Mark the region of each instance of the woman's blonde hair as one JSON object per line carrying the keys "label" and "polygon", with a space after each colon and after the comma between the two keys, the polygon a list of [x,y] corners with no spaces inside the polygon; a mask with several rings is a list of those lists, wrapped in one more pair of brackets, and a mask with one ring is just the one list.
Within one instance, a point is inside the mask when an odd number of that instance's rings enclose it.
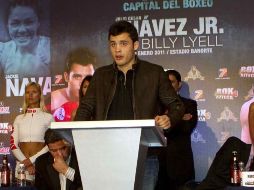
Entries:
{"label": "woman's blonde hair", "polygon": [[[41,87],[38,83],[34,82],[31,82],[27,84],[25,88],[25,94],[27,89],[27,88],[31,86],[32,86],[36,87],[40,94],[40,103],[39,105],[41,110],[45,112],[47,111],[46,106],[45,108],[44,98],[41,88]],[[22,107],[23,109],[23,113],[26,113],[29,105],[27,104],[26,99],[24,94],[24,102]]]}

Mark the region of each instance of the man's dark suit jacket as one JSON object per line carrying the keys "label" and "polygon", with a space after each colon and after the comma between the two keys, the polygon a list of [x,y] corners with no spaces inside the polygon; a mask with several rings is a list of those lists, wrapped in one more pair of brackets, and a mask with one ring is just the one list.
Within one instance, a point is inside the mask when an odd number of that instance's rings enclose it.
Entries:
{"label": "man's dark suit jacket", "polygon": [[206,177],[196,189],[197,190],[216,190],[223,189],[231,183],[230,172],[230,166],[232,158],[232,151],[237,151],[238,153],[239,161],[243,161],[246,165],[248,161],[251,147],[251,144],[247,144],[243,142],[239,139],[235,137],[231,137],[227,139],[227,140],[219,150],[216,155],[211,166],[210,167],[208,173]]}
{"label": "man's dark suit jacket", "polygon": [[167,146],[161,152],[159,159],[160,165],[156,190],[169,189],[174,189],[172,182],[178,186],[183,184],[189,180],[195,179],[195,174],[193,156],[191,145],[191,134],[197,123],[197,105],[196,101],[186,98],[180,97],[185,107],[185,114],[188,113],[192,114],[192,118],[188,121],[181,120],[176,126],[172,126],[165,134],[167,138]]}
{"label": "man's dark suit jacket", "polygon": [[[35,179],[35,185],[38,190],[59,190],[61,189],[60,184],[59,173],[54,169],[52,165],[54,161],[52,156],[49,151],[36,159],[35,166],[35,172],[36,170]],[[75,150],[73,148],[71,154],[71,159],[69,165],[71,168],[75,169],[75,173],[74,180],[73,182],[67,179],[66,182],[66,190],[76,190],[82,187],[82,184],[79,169]]]}

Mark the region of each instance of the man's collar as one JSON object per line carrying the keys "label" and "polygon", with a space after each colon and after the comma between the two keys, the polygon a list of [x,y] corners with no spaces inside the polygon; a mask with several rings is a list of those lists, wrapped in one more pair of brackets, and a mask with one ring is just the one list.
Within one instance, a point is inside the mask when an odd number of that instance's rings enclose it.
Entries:
{"label": "man's collar", "polygon": [[[132,66],[132,70],[136,70],[139,62],[139,58],[136,56],[135,55],[135,60],[133,65]],[[116,71],[120,71],[119,70],[115,61],[113,63],[113,67]]]}

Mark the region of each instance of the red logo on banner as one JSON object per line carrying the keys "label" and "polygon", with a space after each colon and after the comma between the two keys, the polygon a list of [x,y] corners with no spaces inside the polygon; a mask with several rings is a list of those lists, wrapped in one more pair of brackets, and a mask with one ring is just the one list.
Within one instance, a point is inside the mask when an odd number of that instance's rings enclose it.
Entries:
{"label": "red logo on banner", "polygon": [[11,125],[7,123],[0,123],[0,134],[7,134],[12,131],[12,125]]}
{"label": "red logo on banner", "polygon": [[209,112],[205,109],[201,109],[197,110],[198,112],[198,121],[206,121],[210,119],[211,119],[211,112]]}
{"label": "red logo on banner", "polygon": [[0,103],[0,114],[9,114],[10,112],[10,107],[8,106],[4,106],[4,102],[2,100]]}
{"label": "red logo on banner", "polygon": [[10,147],[0,147],[0,154],[10,154]]}
{"label": "red logo on banner", "polygon": [[230,79],[230,77],[228,77],[228,69],[226,68],[220,68],[218,72],[218,77],[215,79]]}
{"label": "red logo on banner", "polygon": [[254,78],[254,66],[243,66],[240,68],[239,75],[240,73],[240,77],[245,78]]}
{"label": "red logo on banner", "polygon": [[205,101],[204,95],[204,91],[202,90],[195,90],[195,94],[194,99],[197,101]]}
{"label": "red logo on banner", "polygon": [[53,88],[55,86],[64,86],[65,84],[65,82],[62,74],[59,74],[54,76],[54,81],[52,83]]}
{"label": "red logo on banner", "polygon": [[236,90],[233,88],[217,88],[216,93],[215,91],[215,95],[216,99],[231,100],[232,100],[237,97],[238,97],[238,90]]}
{"label": "red logo on banner", "polygon": [[55,82],[53,83],[58,84],[63,83],[63,76],[61,75],[55,75]]}

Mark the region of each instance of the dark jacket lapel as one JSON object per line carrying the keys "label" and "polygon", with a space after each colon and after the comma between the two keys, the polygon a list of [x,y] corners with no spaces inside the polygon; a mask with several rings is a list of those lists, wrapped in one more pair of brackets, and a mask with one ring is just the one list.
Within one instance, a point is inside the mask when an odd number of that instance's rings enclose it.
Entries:
{"label": "dark jacket lapel", "polygon": [[51,183],[53,186],[54,190],[59,190],[61,189],[60,184],[59,174],[53,167],[53,158],[49,158],[49,163],[51,163],[47,166],[47,170],[50,177]]}

